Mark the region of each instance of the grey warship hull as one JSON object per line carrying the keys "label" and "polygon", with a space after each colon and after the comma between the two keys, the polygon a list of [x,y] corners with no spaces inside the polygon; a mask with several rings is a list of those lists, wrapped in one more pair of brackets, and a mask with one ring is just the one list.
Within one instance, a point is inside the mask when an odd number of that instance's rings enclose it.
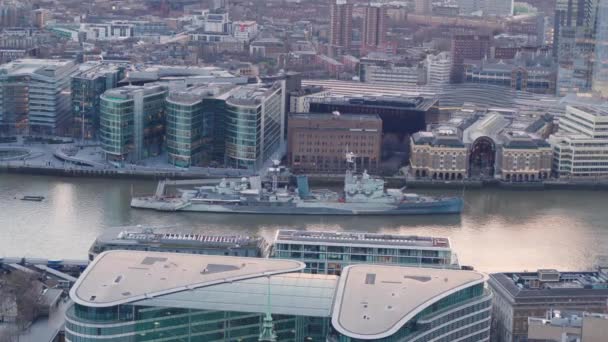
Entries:
{"label": "grey warship hull", "polygon": [[150,209],[160,211],[180,211],[213,213],[236,214],[292,215],[324,215],[351,216],[355,215],[366,216],[416,215],[460,214],[463,209],[463,199],[457,197],[436,199],[432,201],[394,204],[325,202],[313,201],[305,201],[297,203],[267,203],[261,202],[226,204],[197,203],[192,201],[185,202],[178,199],[169,200],[165,199],[159,200],[149,197],[132,198],[131,207],[142,209]]}

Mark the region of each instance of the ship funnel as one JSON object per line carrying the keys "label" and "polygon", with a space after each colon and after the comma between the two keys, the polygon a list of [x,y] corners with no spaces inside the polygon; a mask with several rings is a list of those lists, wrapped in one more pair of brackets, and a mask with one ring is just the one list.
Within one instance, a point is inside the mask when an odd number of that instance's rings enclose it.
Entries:
{"label": "ship funnel", "polygon": [[298,175],[296,179],[297,179],[298,194],[301,198],[305,198],[309,197],[310,193],[308,179],[309,178],[305,175]]}

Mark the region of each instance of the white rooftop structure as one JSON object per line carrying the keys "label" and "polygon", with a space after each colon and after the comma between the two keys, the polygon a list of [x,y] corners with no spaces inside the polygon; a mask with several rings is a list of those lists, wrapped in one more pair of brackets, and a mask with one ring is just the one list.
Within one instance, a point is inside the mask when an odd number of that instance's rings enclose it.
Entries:
{"label": "white rooftop structure", "polygon": [[451,244],[449,238],[439,237],[431,237],[411,235],[401,235],[374,233],[342,232],[306,231],[296,230],[288,230],[282,229],[277,231],[275,238],[275,243],[296,243],[317,245],[352,246],[396,246],[401,247],[410,246],[422,249],[441,249],[450,250]]}
{"label": "white rooftop structure", "polygon": [[[480,334],[480,341],[489,334],[491,294],[483,290],[484,276],[480,273],[469,271],[364,264],[345,267],[341,276],[300,273],[305,265],[299,261],[289,260],[133,251],[109,251],[101,254],[88,267],[70,291],[70,296],[75,303],[90,308],[106,308],[128,303],[137,306],[159,308],[170,308],[247,313],[269,313],[283,315],[324,318],[340,334],[354,339],[373,340],[394,336],[409,323],[418,324],[417,319],[432,324],[445,319],[445,312],[432,306],[442,299],[474,286],[470,300],[464,299],[448,307],[455,312],[472,309],[480,303],[484,303],[476,312],[482,314],[476,321],[480,327],[471,333]],[[422,340],[437,332],[435,328],[416,331],[415,340]],[[465,325],[461,314],[450,320],[460,327]],[[443,333],[457,333],[457,328]]]}
{"label": "white rooftop structure", "polygon": [[296,272],[304,268],[304,264],[298,261],[286,260],[249,258],[218,256],[204,256],[187,254],[129,251],[111,251],[100,254],[85,271],[70,291],[70,296],[76,303],[92,307],[107,307],[182,291],[192,290],[196,288],[246,279],[283,273]]}
{"label": "white rooftop structure", "polygon": [[415,316],[431,305],[441,299],[468,287],[484,283],[484,275],[471,271],[451,270],[373,265],[354,265],[344,268],[338,286],[332,317],[332,325],[341,333],[358,339],[380,339],[393,335]]}

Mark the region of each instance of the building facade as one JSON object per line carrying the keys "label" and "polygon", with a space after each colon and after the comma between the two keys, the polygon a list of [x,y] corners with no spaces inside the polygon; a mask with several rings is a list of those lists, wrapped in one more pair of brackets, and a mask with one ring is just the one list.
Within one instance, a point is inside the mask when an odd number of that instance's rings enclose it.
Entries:
{"label": "building facade", "polygon": [[424,83],[424,70],[418,64],[410,65],[392,63],[387,63],[386,65],[360,64],[360,71],[361,81],[366,83],[379,84],[410,85],[418,85]]}
{"label": "building facade", "polygon": [[224,165],[226,140],[225,129],[225,123],[227,115],[225,99],[235,87],[231,85],[211,85],[194,86],[186,89],[170,91],[166,101],[167,127],[166,142],[169,164],[181,167],[219,165]]}
{"label": "building facade", "polygon": [[513,15],[514,5],[514,0],[484,0],[483,11],[484,15],[492,16],[507,17]]}
{"label": "building facade", "polygon": [[435,55],[431,54],[427,55],[425,62],[426,74],[426,84],[431,85],[439,85],[448,84],[450,81],[450,74],[452,62],[450,52],[442,52]]}
{"label": "building facade", "polygon": [[595,39],[595,48],[594,53],[595,61],[593,67],[592,90],[604,97],[608,97],[608,1],[604,0],[598,0]]}
{"label": "building facade", "polygon": [[481,112],[467,112],[464,116],[456,116],[442,124],[433,126],[431,130],[418,132],[412,135],[410,145],[410,175],[417,178],[437,180],[454,180],[486,178],[495,179],[507,182],[535,182],[549,178],[552,166],[552,149],[545,139],[548,132],[552,131],[552,117],[544,116],[523,119],[514,113]]}
{"label": "building facade", "polygon": [[452,250],[450,240],[446,238],[442,238],[365,233],[345,232],[325,232],[286,230],[278,230],[272,247],[271,256],[273,258],[298,260],[307,264],[304,272],[315,274],[330,274],[339,275],[346,266],[356,264],[388,264],[410,266],[460,269],[456,255]]}
{"label": "building facade", "polygon": [[368,115],[360,115],[320,114],[316,113],[308,114],[293,113],[288,116],[288,151],[287,155],[289,166],[294,172],[309,173],[344,173],[348,167],[345,158],[345,153],[355,153],[355,162],[359,170],[367,170],[372,173],[378,172],[381,158],[382,130],[382,121],[378,116]]}
{"label": "building facade", "polygon": [[461,34],[457,34],[452,37],[451,48],[452,63],[451,78],[451,82],[456,83],[461,83],[464,79],[464,74],[465,68],[464,63],[465,59],[477,60],[481,60],[490,55],[490,46],[491,40],[490,36],[485,35]]}
{"label": "building facade", "polygon": [[0,66],[0,129],[15,134],[65,134],[69,129],[71,120],[70,101],[70,78],[78,68],[72,60],[20,59]]}
{"label": "building facade", "polygon": [[276,341],[287,342],[323,341],[346,342],[369,340],[384,342],[400,340],[419,342],[442,338],[447,341],[488,341],[492,294],[484,286],[484,276],[478,272],[456,270],[361,264],[345,267],[341,276],[300,273],[306,265],[293,260],[251,258],[130,251],[109,251],[101,254],[93,261],[71,290],[70,295],[74,303],[66,312],[65,336],[67,342],[112,341],[155,341],[159,340],[200,341],[232,341],[253,342],[265,340],[259,336],[276,335]]}
{"label": "building facade", "polygon": [[439,127],[432,131],[418,132],[412,135],[410,143],[410,168],[411,174],[417,178],[427,178],[439,180],[461,180],[467,178],[469,149],[463,143],[457,128],[453,127]]}
{"label": "building facade", "polygon": [[365,13],[362,37],[362,49],[365,50],[378,48],[386,42],[387,26],[387,15],[386,8],[379,4],[371,4],[365,8]]}
{"label": "building facade", "polygon": [[342,54],[350,49],[352,41],[352,17],[353,5],[348,3],[346,0],[332,0],[330,7],[330,26],[329,41],[330,55],[334,56]]}
{"label": "building facade", "polygon": [[224,120],[225,144],[225,158],[227,166],[242,169],[259,169],[267,161],[271,159],[280,159],[277,154],[284,145],[285,119],[285,100],[282,82],[277,82],[269,86],[261,85],[252,85],[242,86],[235,90],[226,101],[226,116]]}
{"label": "building facade", "polygon": [[528,341],[528,317],[543,317],[548,310],[570,310],[587,311],[597,313],[608,313],[606,302],[608,298],[608,277],[605,268],[600,268],[594,272],[560,272],[556,270],[538,270],[538,272],[502,273],[491,274],[488,282],[494,294],[492,320],[492,340],[499,342],[513,342]]}
{"label": "building facade", "polygon": [[310,113],[330,113],[337,111],[344,115],[359,114],[370,114],[377,115],[383,120],[383,133],[393,133],[398,135],[402,135],[414,133],[424,129],[426,125],[438,121],[438,117],[439,113],[437,107],[438,98],[432,97],[428,97],[384,96],[369,96],[359,95],[337,96],[323,96],[311,97],[308,105]]}
{"label": "building facade", "polygon": [[105,154],[107,160],[120,163],[125,162],[135,162],[145,158],[158,155],[162,151],[165,131],[165,100],[167,93],[167,87],[159,84],[148,84],[143,86],[127,86],[106,91],[101,97],[100,140],[102,149]]}
{"label": "building facade", "polygon": [[575,105],[566,107],[566,115],[560,118],[558,132],[550,137],[549,141],[553,149],[553,169],[555,177],[570,178],[604,178],[608,176],[608,114],[606,110],[589,106]]}
{"label": "building facade", "polygon": [[496,169],[500,179],[507,182],[522,181],[533,181],[544,180],[550,177],[552,168],[552,163],[553,153],[549,143],[525,131],[517,130],[508,130],[501,135],[502,143],[497,152]]}
{"label": "building facade", "polygon": [[515,64],[508,64],[501,61],[488,62],[486,61],[478,61],[469,63],[465,62],[465,82],[498,85],[508,87],[520,91],[527,91],[542,94],[555,94],[556,88],[556,75],[554,66],[543,66],[539,65],[531,66],[523,66]]}
{"label": "building facade", "polygon": [[204,94],[198,94],[190,92],[170,92],[166,100],[166,113],[167,119],[166,136],[168,159],[170,164],[181,167],[187,167],[199,165],[203,162],[203,148],[211,148],[212,130],[212,118],[205,117],[204,112]]}
{"label": "building facade", "polygon": [[117,87],[118,83],[124,76],[124,72],[125,68],[119,65],[92,63],[81,66],[83,70],[71,77],[71,94],[73,121],[72,133],[74,137],[89,139],[97,137],[98,132],[100,128],[100,99],[102,94],[107,90]]}
{"label": "building facade", "polygon": [[591,342],[603,342],[608,332],[608,315],[576,311],[569,311],[549,310],[545,317],[532,317],[528,318],[528,340],[531,342],[540,342],[544,341],[559,342],[569,339],[572,341]]}

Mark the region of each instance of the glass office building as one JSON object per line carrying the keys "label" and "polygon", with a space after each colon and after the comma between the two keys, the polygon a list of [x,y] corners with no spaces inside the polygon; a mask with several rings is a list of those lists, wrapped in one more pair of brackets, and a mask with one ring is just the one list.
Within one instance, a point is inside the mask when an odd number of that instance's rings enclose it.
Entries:
{"label": "glass office building", "polygon": [[58,135],[66,133],[69,129],[71,121],[70,108],[70,76],[77,71],[77,67],[73,60],[30,59],[20,59],[0,66],[0,130],[15,134],[47,134]]}
{"label": "glass office building", "polygon": [[169,163],[182,167],[188,167],[198,165],[222,164],[224,160],[225,139],[223,121],[226,114],[225,103],[222,99],[234,86],[222,86],[202,85],[179,91],[171,91],[166,101],[167,119],[167,131],[166,135]]}
{"label": "glass office building", "polygon": [[[96,137],[100,127],[100,96],[107,90],[117,87],[118,82],[124,77],[124,67],[113,64],[106,64],[95,62],[90,63],[86,63],[81,66],[83,70],[71,77],[71,87],[73,124],[72,131],[74,137],[89,139]],[[82,131],[84,125],[84,135]]]}
{"label": "glass office building", "polygon": [[349,232],[333,232],[286,230],[278,230],[275,239],[271,253],[272,258],[290,259],[302,261],[306,264],[305,272],[316,274],[334,274],[338,275],[345,266],[353,264],[395,264],[409,266],[446,268],[460,268],[457,259],[456,254],[452,252],[450,240],[446,238],[381,234]]}
{"label": "glass office building", "polygon": [[100,142],[107,159],[116,162],[128,161],[132,162],[157,155],[161,152],[164,141],[165,125],[165,99],[167,92],[166,86],[157,84],[149,84],[142,86],[129,86],[108,90],[101,96],[100,107]]}
{"label": "glass office building", "polygon": [[167,112],[167,129],[166,134],[167,144],[168,160],[170,164],[181,167],[188,167],[200,164],[202,159],[203,141],[204,118],[203,115],[203,97],[195,94],[171,93],[167,98],[166,108]]}
{"label": "glass office building", "polygon": [[299,261],[289,260],[132,251],[109,251],[101,254],[90,264],[71,290],[70,295],[75,304],[66,312],[65,340],[71,342],[108,341],[258,341],[264,315],[271,315],[273,329],[279,341],[321,341],[340,342],[373,341],[489,341],[491,293],[484,288],[483,274],[470,271],[379,265],[354,265],[346,267],[341,276],[301,273],[305,265]]}
{"label": "glass office building", "polygon": [[272,158],[279,150],[284,140],[284,130],[285,120],[283,91],[281,83],[276,83],[271,86],[261,85],[252,85],[242,86],[233,92],[226,102],[226,116],[224,120],[226,165],[230,167],[244,169],[259,169],[264,162]]}

